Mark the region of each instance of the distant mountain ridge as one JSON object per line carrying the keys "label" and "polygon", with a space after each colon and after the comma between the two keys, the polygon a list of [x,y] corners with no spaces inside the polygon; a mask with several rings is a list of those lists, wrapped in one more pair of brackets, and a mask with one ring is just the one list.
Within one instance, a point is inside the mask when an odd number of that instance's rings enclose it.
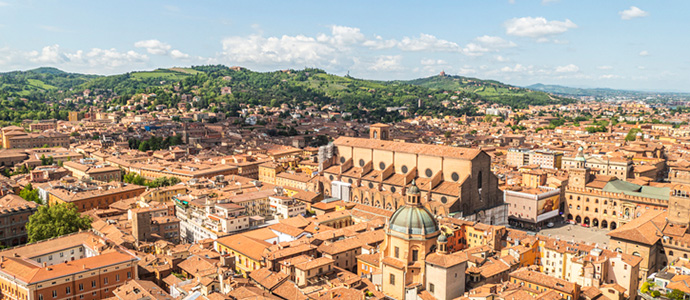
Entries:
{"label": "distant mountain ridge", "polygon": [[606,88],[578,88],[559,85],[549,85],[538,83],[525,87],[529,89],[546,92],[559,95],[578,97],[613,97],[620,96],[639,97],[657,95],[677,96],[686,97],[690,96],[690,93],[676,92],[666,92],[644,91],[626,90]]}

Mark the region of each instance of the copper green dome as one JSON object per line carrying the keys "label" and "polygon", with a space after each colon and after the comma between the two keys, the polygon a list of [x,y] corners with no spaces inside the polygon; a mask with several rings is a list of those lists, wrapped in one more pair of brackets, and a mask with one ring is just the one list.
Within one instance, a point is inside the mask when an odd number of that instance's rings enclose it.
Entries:
{"label": "copper green dome", "polygon": [[581,145],[578,149],[578,152],[575,158],[576,161],[586,161],[583,150],[583,148]]}
{"label": "copper green dome", "polygon": [[415,180],[413,179],[410,186],[407,191],[407,194],[411,195],[415,195],[420,194],[420,191],[416,184]]}
{"label": "copper green dome", "polygon": [[389,230],[404,234],[421,235],[426,235],[437,232],[439,229],[433,216],[426,208],[419,206],[415,206],[403,205],[390,217]]}

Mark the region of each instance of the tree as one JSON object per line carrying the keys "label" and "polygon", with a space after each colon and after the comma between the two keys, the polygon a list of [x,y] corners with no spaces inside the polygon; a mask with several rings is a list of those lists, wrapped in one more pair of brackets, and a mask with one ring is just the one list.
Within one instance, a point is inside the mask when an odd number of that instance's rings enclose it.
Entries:
{"label": "tree", "polygon": [[150,148],[149,141],[145,141],[141,143],[140,142],[138,149],[140,151],[145,152],[149,150],[150,150]]}
{"label": "tree", "polygon": [[636,139],[637,133],[641,133],[642,132],[641,129],[637,128],[631,128],[625,138],[626,141],[635,141]]}
{"label": "tree", "polygon": [[37,189],[33,189],[31,183],[28,183],[25,187],[25,188],[20,191],[19,196],[25,200],[35,202],[39,204],[43,204],[39,196],[38,191]]}
{"label": "tree", "polygon": [[683,300],[685,297],[685,295],[681,290],[675,289],[671,291],[673,292],[667,294],[667,297],[674,300]]}
{"label": "tree", "polygon": [[30,243],[68,234],[91,228],[91,219],[87,216],[81,216],[78,212],[76,206],[70,203],[62,203],[49,206],[40,206],[37,212],[30,216],[29,221],[26,226]]}

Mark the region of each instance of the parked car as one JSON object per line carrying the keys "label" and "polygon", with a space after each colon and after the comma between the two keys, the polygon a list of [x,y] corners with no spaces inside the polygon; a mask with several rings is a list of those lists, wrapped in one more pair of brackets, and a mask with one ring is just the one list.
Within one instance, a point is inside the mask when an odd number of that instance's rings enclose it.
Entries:
{"label": "parked car", "polygon": [[551,222],[550,222],[548,223],[547,223],[546,227],[551,228],[555,226],[555,224]]}

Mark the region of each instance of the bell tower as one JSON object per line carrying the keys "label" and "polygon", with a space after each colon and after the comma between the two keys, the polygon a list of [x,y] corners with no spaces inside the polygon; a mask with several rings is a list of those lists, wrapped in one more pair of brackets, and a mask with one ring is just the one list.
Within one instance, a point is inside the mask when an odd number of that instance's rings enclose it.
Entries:
{"label": "bell tower", "polygon": [[371,125],[370,126],[370,137],[371,139],[384,140],[389,140],[390,138],[390,125],[382,124],[383,123],[379,123]]}
{"label": "bell tower", "polygon": [[569,174],[569,180],[568,185],[572,187],[579,188],[584,188],[589,181],[590,177],[590,170],[586,166],[586,160],[583,152],[583,148],[579,146],[578,152],[575,158],[575,167],[570,169],[568,172]]}
{"label": "bell tower", "polygon": [[671,194],[669,198],[669,204],[668,209],[669,209],[667,217],[669,222],[674,224],[683,225],[689,225],[690,221],[690,186],[682,184],[676,184],[671,189]]}

